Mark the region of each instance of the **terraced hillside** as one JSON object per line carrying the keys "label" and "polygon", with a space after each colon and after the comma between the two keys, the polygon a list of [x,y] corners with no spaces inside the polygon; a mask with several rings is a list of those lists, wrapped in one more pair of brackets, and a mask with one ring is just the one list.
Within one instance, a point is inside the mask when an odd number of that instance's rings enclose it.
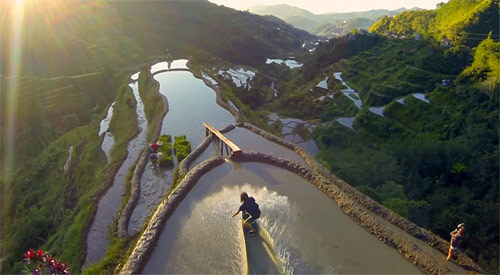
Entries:
{"label": "terraced hillside", "polygon": [[[113,82],[108,79],[107,75],[101,72],[76,76],[52,78],[25,77],[4,77],[0,80],[1,98],[1,129],[7,129],[7,118],[14,118],[13,128],[9,134],[15,136],[15,148],[11,148],[16,152],[16,156],[19,160],[28,159],[35,156],[54,139],[66,132],[76,127],[87,124],[91,121],[93,115],[100,113],[109,103],[116,93]],[[2,151],[5,152],[8,139],[2,139]],[[17,90],[13,91],[10,87],[13,83],[17,83]]]}
{"label": "terraced hillside", "polygon": [[[321,43],[310,57],[305,59],[303,68],[278,74],[277,85],[280,95],[271,105],[270,110],[301,118],[320,118],[323,124],[316,128],[313,135],[321,150],[317,158],[334,173],[361,191],[403,216],[448,240],[450,231],[461,221],[470,225],[462,248],[488,272],[498,273],[498,215],[498,136],[499,55],[500,43],[496,38],[498,23],[498,1],[475,1],[451,0],[436,10],[404,13],[417,21],[399,21],[399,25],[411,28],[417,23],[424,29],[437,31],[420,37],[408,36],[391,37],[374,33],[358,33]],[[423,20],[426,12],[456,20],[457,24],[439,25],[442,19]],[[356,106],[353,98],[348,98],[346,84],[359,94],[362,105]],[[457,36],[450,45],[440,43],[440,34],[453,33]],[[474,28],[486,34],[476,42],[468,32]],[[327,88],[320,92],[316,85],[326,79]],[[340,71],[345,85],[335,77]],[[397,26],[396,21],[392,21],[386,26]],[[390,20],[404,20],[396,16]]]}

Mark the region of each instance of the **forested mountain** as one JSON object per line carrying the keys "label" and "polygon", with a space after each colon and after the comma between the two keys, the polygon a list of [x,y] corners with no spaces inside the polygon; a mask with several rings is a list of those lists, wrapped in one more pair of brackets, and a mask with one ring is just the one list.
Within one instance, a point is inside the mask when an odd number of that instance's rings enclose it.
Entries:
{"label": "forested mountain", "polygon": [[249,11],[256,14],[265,15],[272,15],[277,17],[300,29],[306,30],[312,34],[330,37],[336,36],[349,33],[353,28],[362,28],[367,29],[375,22],[383,16],[393,16],[408,9],[403,8],[395,10],[384,10],[384,9],[359,12],[331,13],[321,14],[317,15],[303,9],[285,4],[279,5],[258,5],[250,8]]}
{"label": "forested mountain", "polygon": [[[2,89],[2,112],[6,112],[9,99],[9,84],[14,80],[19,81],[17,96],[23,101],[18,104],[16,125],[26,125],[30,123],[39,126],[27,131],[17,127],[15,131],[20,141],[18,150],[21,156],[33,156],[56,136],[72,128],[89,122],[90,114],[82,114],[92,107],[104,108],[106,101],[92,100],[75,108],[59,105],[63,100],[57,97],[70,97],[75,99],[80,95],[100,91],[98,98],[108,94],[107,100],[114,96],[110,81],[103,83],[105,79],[113,80],[115,72],[130,64],[144,62],[146,57],[165,54],[168,48],[172,54],[185,55],[206,52],[238,64],[263,64],[267,57],[296,54],[303,42],[314,37],[304,31],[295,29],[286,23],[215,5],[205,1],[123,1],[103,2],[59,1],[27,1],[21,27],[22,38],[18,47],[21,72],[9,80],[9,62],[11,45],[4,45],[10,40],[2,39],[1,55]],[[9,24],[15,13],[10,12],[5,19],[6,24],[2,27],[2,37],[12,37],[15,25]],[[45,116],[33,110],[42,110],[40,103],[51,106]],[[6,127],[6,113],[2,113],[1,127]],[[27,148],[23,144],[38,144],[42,146]],[[9,9],[8,4],[14,2],[3,2],[3,8]],[[56,11],[59,16],[49,16]],[[66,79],[56,78],[62,76],[71,77]],[[68,95],[75,92],[74,98]]]}
{"label": "forested mountain", "polygon": [[457,44],[464,44],[470,46],[474,46],[478,44],[492,31],[492,38],[498,40],[499,38],[499,20],[498,1],[494,0],[462,0],[458,1],[450,1],[447,3],[440,4],[439,9],[427,11],[408,11],[391,17],[387,16],[383,17],[370,28],[371,32],[384,33],[391,32],[401,34],[409,35],[418,33],[425,36],[433,37],[438,40],[445,36],[450,40]]}
{"label": "forested mountain", "polygon": [[[279,75],[278,88],[283,94],[271,105],[283,115],[306,118],[320,118],[322,123],[313,134],[321,149],[318,158],[325,166],[361,191],[419,225],[449,239],[449,233],[460,221],[470,225],[462,248],[490,273],[498,274],[499,214],[498,186],[499,149],[498,145],[500,69],[500,42],[495,38],[498,33],[498,1],[475,1],[451,0],[435,11],[413,11],[382,19],[371,28],[385,35],[355,33],[319,44],[315,52],[306,59],[302,68]],[[340,91],[345,88],[332,76],[334,72],[342,72],[342,78],[358,93],[363,105],[359,108]],[[416,30],[422,30],[423,38],[407,37],[391,38],[385,31],[396,31],[400,25],[406,27],[399,33],[410,34]],[[314,86],[328,76],[329,98],[317,99],[327,91],[319,91]],[[353,118],[352,130],[337,122],[338,118]],[[442,34],[454,39],[451,45],[440,44]],[[481,40],[476,40],[475,32],[486,34]],[[379,114],[373,111],[372,107],[383,108]],[[385,19],[387,28],[381,31],[380,27]]]}
{"label": "forested mountain", "polygon": [[[138,60],[138,56],[161,54],[168,48],[174,53],[188,51],[193,48],[204,49],[208,52],[236,63],[247,62],[260,62],[270,55],[288,51],[293,52],[306,39],[312,39],[311,35],[296,29],[282,22],[271,21],[262,17],[213,4],[207,1],[97,1],[85,2],[77,1],[47,0],[37,1],[31,0],[26,6],[22,23],[21,53],[23,57],[24,73],[40,76],[65,75],[100,70],[104,66],[112,67],[125,64],[130,61]],[[9,24],[14,13],[6,13],[5,24],[2,28],[2,37],[12,37],[13,26]],[[2,72],[6,72],[9,46],[2,46]],[[3,1],[1,9],[10,9],[9,5],[12,1]],[[58,66],[48,66],[54,59],[58,59]],[[53,12],[58,12],[58,16],[49,16]],[[76,61],[79,65],[74,67]],[[8,42],[3,39],[2,43]]]}
{"label": "forested mountain", "polygon": [[[126,153],[124,147],[137,130],[133,122],[135,118],[135,100],[129,89],[130,67],[154,61],[158,56],[166,56],[167,50],[176,57],[215,56],[237,64],[264,64],[267,57],[297,55],[306,51],[300,47],[305,40],[316,38],[306,32],[295,28],[276,18],[271,19],[215,5],[206,1],[94,1],[29,0],[25,1],[0,1],[1,48],[0,59],[1,165],[2,273],[20,272],[22,268],[22,255],[27,249],[43,247],[71,264],[73,272],[78,273],[84,258],[85,231],[95,207],[95,196],[105,188]],[[106,163],[106,159],[100,147],[102,136],[98,136],[99,121],[114,98],[117,102],[114,113],[120,120],[111,120],[110,130],[117,139],[110,163]],[[68,158],[69,146],[74,146],[73,156]],[[71,164],[62,172],[65,162]]]}

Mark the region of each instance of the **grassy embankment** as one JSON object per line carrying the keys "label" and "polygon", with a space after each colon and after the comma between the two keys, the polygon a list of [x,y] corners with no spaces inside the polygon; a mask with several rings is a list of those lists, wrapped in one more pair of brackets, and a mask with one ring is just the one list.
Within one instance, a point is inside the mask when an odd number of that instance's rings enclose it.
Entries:
{"label": "grassy embankment", "polygon": [[[125,156],[125,147],[129,138],[134,135],[136,128],[132,122],[135,118],[135,110],[126,105],[126,99],[130,98],[134,102],[134,98],[125,85],[121,87],[117,95],[113,118],[110,125],[110,130],[117,141],[111,153],[111,161],[108,165],[100,146],[102,138],[98,136],[99,124],[102,115],[95,115],[89,125],[79,127],[65,134],[52,143],[45,149],[28,165],[13,175],[12,189],[8,195],[9,200],[3,200],[2,217],[3,254],[5,258],[3,270],[8,273],[19,273],[22,269],[22,253],[31,248],[41,248],[50,250],[56,257],[70,264],[73,272],[78,272],[83,260],[81,248],[85,240],[85,226],[96,205],[93,200],[95,194],[112,180],[113,172]],[[62,168],[67,159],[69,146],[73,146],[74,150],[67,173],[62,172]]]}
{"label": "grassy embankment", "polygon": [[154,122],[155,123],[157,116],[161,114],[163,109],[163,103],[162,96],[156,91],[157,85],[154,80],[150,72],[150,66],[146,66],[141,69],[141,71],[139,75],[138,82],[139,93],[143,102],[145,110],[146,118],[148,122],[148,131],[146,136],[146,140],[150,140],[153,132],[155,128]]}

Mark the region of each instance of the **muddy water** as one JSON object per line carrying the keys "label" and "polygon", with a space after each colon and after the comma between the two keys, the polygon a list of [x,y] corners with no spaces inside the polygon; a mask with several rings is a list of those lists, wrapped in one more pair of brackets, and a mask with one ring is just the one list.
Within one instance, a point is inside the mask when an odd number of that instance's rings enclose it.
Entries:
{"label": "muddy water", "polygon": [[125,160],[114,177],[112,186],[108,189],[104,196],[99,201],[96,215],[87,237],[87,256],[84,267],[96,262],[102,260],[106,252],[108,245],[108,226],[112,225],[114,216],[116,215],[121,203],[122,196],[124,193],[126,177],[130,168],[137,158],[145,145],[145,137],[147,130],[147,122],[145,116],[143,104],[138,93],[137,83],[135,82],[128,85],[132,88],[134,96],[137,102],[137,107],[136,111],[137,115],[139,131],[138,135],[131,140],[128,144],[127,150],[128,152]]}
{"label": "muddy water", "polygon": [[[234,165],[227,163],[204,175],[166,223],[165,229],[161,235],[156,248],[142,273],[241,273],[245,267],[243,246],[239,218],[231,218],[231,214],[239,207],[239,193],[245,191],[255,198],[262,210],[261,227],[268,237],[279,260],[277,268],[287,273],[399,273],[420,273],[418,269],[401,256],[397,251],[386,246],[345,215],[332,201],[314,186],[296,175],[285,170],[259,163],[238,163]],[[249,250],[248,266],[258,266],[263,257],[270,257],[264,253],[256,255]]]}
{"label": "muddy water", "polygon": [[301,157],[296,154],[292,151],[282,146],[264,139],[263,137],[252,132],[244,128],[237,127],[233,130],[229,132],[224,134],[244,151],[253,151],[264,152],[271,155],[279,157],[286,158],[296,161],[302,164],[306,164]]}
{"label": "muddy water", "polygon": [[316,126],[316,125],[306,121],[300,119],[292,118],[282,118],[276,113],[269,113],[268,117],[269,119],[269,125],[272,125],[276,120],[280,120],[282,124],[282,135],[284,139],[290,142],[295,143],[304,149],[309,154],[312,156],[316,156],[319,152],[319,148],[313,139],[311,139],[304,141],[300,136],[295,130],[299,124],[301,124],[308,128],[311,133]]}
{"label": "muddy water", "polygon": [[[204,84],[204,82],[196,78],[189,72],[171,72],[159,73],[153,77],[160,83],[160,92],[168,98],[169,110],[163,121],[161,133],[172,135],[172,139],[176,136],[181,135],[185,135],[190,142],[193,150],[205,137],[205,129],[202,123],[206,121],[217,128],[222,128],[230,124],[234,124],[235,120],[231,113],[219,106],[216,102],[216,96],[215,92]],[[143,222],[153,211],[169,190],[172,177],[172,170],[153,168],[151,164],[148,164],[141,178],[140,197],[138,203],[131,216],[128,231],[131,234],[138,232],[142,227]],[[188,60],[176,60],[172,62],[171,66],[177,68],[182,68]],[[164,70],[167,62],[161,62],[152,66],[151,71]],[[203,157],[208,158],[217,153],[212,144]],[[178,164],[174,156],[174,165]]]}

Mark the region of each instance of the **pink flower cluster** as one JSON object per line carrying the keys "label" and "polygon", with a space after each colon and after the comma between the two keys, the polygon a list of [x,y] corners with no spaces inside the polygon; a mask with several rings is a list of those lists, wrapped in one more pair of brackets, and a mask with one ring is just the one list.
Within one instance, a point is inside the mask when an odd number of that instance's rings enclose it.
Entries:
{"label": "pink flower cluster", "polygon": [[30,270],[32,274],[70,274],[69,267],[67,263],[63,263],[53,258],[51,254],[50,256],[47,251],[40,250],[35,251],[31,249],[24,254],[25,259],[24,259],[28,269]]}

